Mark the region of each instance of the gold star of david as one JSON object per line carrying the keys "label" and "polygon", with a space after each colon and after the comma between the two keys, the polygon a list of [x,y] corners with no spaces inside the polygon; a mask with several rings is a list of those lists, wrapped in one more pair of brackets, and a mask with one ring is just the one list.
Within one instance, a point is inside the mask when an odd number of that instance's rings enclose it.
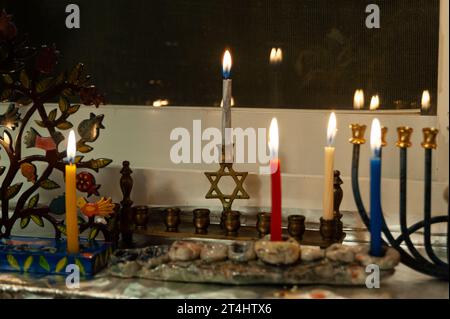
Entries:
{"label": "gold star of david", "polygon": [[[243,183],[249,172],[238,172],[233,169],[233,163],[220,163],[220,169],[215,172],[206,172],[204,173],[208,179],[211,184],[211,186],[208,192],[205,197],[207,199],[218,199],[221,201],[224,211],[227,211],[231,209],[232,204],[235,199],[249,199],[249,194],[244,190]],[[232,193],[233,194],[223,194],[218,185],[220,179],[225,176],[231,176],[233,179],[236,185]]]}

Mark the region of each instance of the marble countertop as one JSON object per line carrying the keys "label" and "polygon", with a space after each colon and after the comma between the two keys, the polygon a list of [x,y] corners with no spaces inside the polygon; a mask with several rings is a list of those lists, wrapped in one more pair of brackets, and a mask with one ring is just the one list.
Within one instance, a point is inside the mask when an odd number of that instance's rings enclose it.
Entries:
{"label": "marble countertop", "polygon": [[124,279],[112,277],[104,271],[90,280],[81,280],[79,289],[68,289],[65,285],[65,278],[61,276],[40,276],[15,273],[0,273],[0,298],[141,298],[210,299],[214,298],[223,299],[246,298],[250,299],[269,298],[361,298],[368,299],[375,298],[388,299],[424,298],[449,299],[449,282],[440,281],[418,273],[401,264],[394,275],[382,282],[380,289],[370,289],[363,287],[348,287],[306,286],[296,287],[258,286],[229,286],[210,284],[198,284],[154,281],[143,279]]}

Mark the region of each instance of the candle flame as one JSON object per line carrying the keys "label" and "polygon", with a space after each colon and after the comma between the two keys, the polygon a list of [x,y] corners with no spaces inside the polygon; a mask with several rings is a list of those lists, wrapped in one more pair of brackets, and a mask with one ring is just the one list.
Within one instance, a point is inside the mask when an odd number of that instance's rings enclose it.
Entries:
{"label": "candle flame", "polygon": [[377,110],[379,107],[380,102],[379,100],[379,96],[377,95],[373,95],[375,96],[372,96],[370,104],[370,110]]}
{"label": "candle flame", "polygon": [[223,76],[226,80],[227,79],[230,77],[232,62],[232,60],[230,52],[227,50],[226,50],[223,56],[222,65],[223,72]]}
{"label": "candle flame", "polygon": [[371,130],[371,138],[370,136],[371,149],[374,156],[379,156],[380,149],[382,144],[382,133],[380,121],[376,118],[372,121]]}
{"label": "candle flame", "polygon": [[364,93],[362,89],[358,89],[360,90],[356,90],[354,96],[354,100],[353,104],[355,110],[356,109],[358,110],[363,108],[364,106]]}
{"label": "candle flame", "polygon": [[422,110],[426,111],[429,110],[430,106],[430,103],[431,99],[430,94],[428,90],[424,90],[422,95],[421,104]]}
{"label": "candle flame", "polygon": [[73,130],[71,130],[69,134],[67,146],[67,154],[68,162],[72,164],[73,164],[75,160],[76,150],[76,143],[75,134]]}
{"label": "candle flame", "polygon": [[279,64],[282,62],[283,56],[282,49],[280,48],[272,48],[270,54],[270,59],[269,57],[270,64]]}
{"label": "candle flame", "polygon": [[333,111],[330,115],[328,123],[327,132],[327,140],[328,146],[331,146],[333,144],[335,136],[336,136],[337,129],[337,125],[336,116],[334,112]]}
{"label": "candle flame", "polygon": [[278,127],[277,119],[273,118],[270,125],[269,132],[269,141],[268,143],[270,151],[271,157],[272,158],[274,159],[278,157],[279,140]]}

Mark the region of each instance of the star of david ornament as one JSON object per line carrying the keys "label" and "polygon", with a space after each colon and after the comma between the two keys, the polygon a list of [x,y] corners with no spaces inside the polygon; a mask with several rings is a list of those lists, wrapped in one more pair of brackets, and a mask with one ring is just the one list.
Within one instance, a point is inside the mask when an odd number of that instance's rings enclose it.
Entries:
{"label": "star of david ornament", "polygon": [[[218,199],[221,201],[224,211],[227,211],[231,209],[232,204],[235,199],[249,199],[249,196],[243,186],[243,183],[249,172],[238,172],[233,169],[233,163],[224,163],[222,162],[218,171],[214,172],[206,172],[204,173],[208,179],[211,184],[211,186],[208,192],[205,197],[207,199]],[[221,178],[227,176],[231,176],[236,186],[231,194],[223,194],[219,186],[219,182]]]}

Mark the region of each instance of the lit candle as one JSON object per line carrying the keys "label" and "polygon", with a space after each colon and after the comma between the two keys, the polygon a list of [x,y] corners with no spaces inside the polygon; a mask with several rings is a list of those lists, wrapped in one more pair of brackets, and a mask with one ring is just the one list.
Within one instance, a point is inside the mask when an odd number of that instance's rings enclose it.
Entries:
{"label": "lit candle", "polygon": [[379,96],[377,95],[373,95],[375,96],[372,96],[370,104],[370,110],[373,111],[378,109],[379,107],[380,102],[379,100]]}
{"label": "lit candle", "polygon": [[334,157],[335,149],[332,145],[337,131],[336,117],[334,112],[332,112],[329,118],[327,132],[327,145],[324,149],[325,164],[324,167],[324,179],[323,202],[323,220],[332,220],[334,217],[334,191],[333,187],[334,171]]}
{"label": "lit candle", "polygon": [[363,90],[356,90],[354,95],[354,99],[353,103],[354,109],[360,110],[361,109],[364,107],[364,94]]}
{"label": "lit candle", "polygon": [[76,166],[75,162],[76,146],[75,135],[73,130],[71,130],[68,137],[67,156],[69,164],[65,166],[65,174],[66,192],[65,196],[66,218],[67,252],[73,254],[78,253],[79,247],[77,214],[76,197]]}
{"label": "lit candle", "polygon": [[280,161],[278,157],[279,140],[277,119],[273,118],[270,125],[269,134],[269,142],[270,158],[271,180],[271,197],[272,201],[271,220],[271,230],[270,232],[272,241],[282,241],[282,221],[281,198],[281,180]]}
{"label": "lit candle", "polygon": [[227,49],[223,56],[222,66],[223,76],[223,90],[222,105],[223,103],[222,112],[222,147],[224,147],[225,154],[225,162],[229,163],[233,161],[232,149],[231,122],[231,106],[232,88],[231,71],[232,61],[230,53]]}
{"label": "lit candle", "polygon": [[370,162],[370,225],[371,243],[370,252],[372,256],[382,256],[382,246],[381,232],[382,226],[381,203],[381,159],[380,154],[382,141],[381,136],[382,135],[380,123],[378,119],[374,119],[372,123],[370,143],[371,141],[372,156]]}
{"label": "lit candle", "polygon": [[431,100],[429,91],[428,90],[424,90],[422,96],[421,101],[421,105],[422,111],[426,112],[429,111],[430,107],[430,100]]}

